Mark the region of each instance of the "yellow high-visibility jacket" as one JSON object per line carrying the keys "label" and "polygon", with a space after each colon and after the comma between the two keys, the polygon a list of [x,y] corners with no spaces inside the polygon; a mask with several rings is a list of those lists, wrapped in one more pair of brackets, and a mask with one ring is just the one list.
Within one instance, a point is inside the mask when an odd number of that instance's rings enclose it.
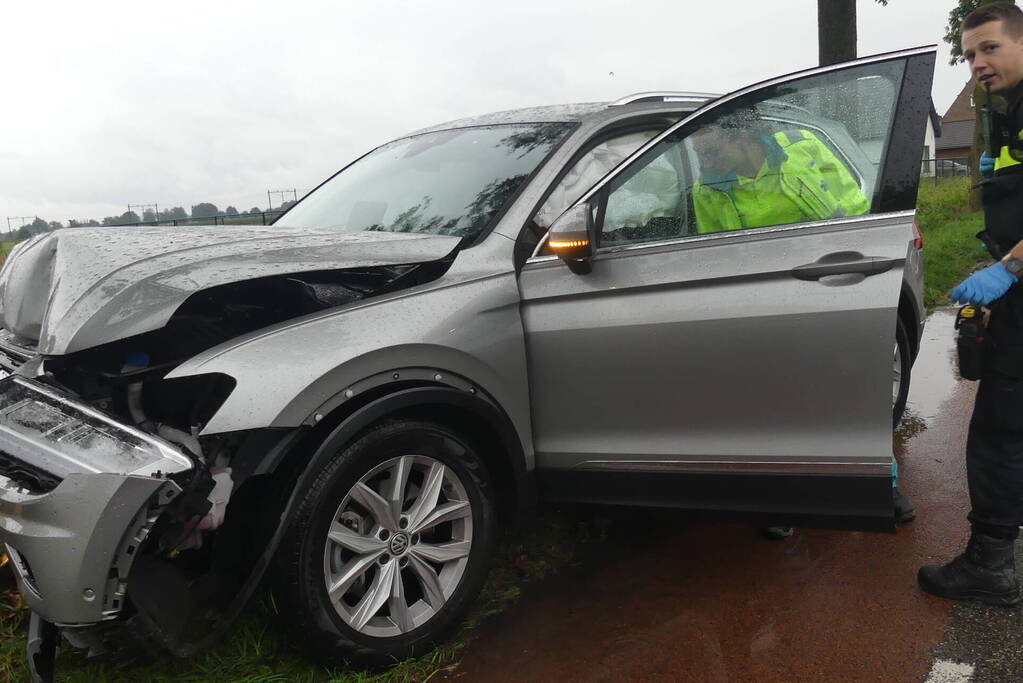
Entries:
{"label": "yellow high-visibility jacket", "polygon": [[869,212],[870,202],[849,170],[813,133],[807,130],[791,130],[764,137],[767,159],[755,177],[705,178],[693,186],[693,199],[699,233],[777,225],[861,214]]}

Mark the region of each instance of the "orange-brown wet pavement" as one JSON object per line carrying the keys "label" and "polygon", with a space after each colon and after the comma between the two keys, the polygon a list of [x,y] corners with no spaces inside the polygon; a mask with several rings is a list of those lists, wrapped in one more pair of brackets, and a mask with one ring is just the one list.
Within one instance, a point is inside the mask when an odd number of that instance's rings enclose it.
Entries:
{"label": "orange-brown wet pavement", "polygon": [[575,562],[556,576],[526,589],[517,607],[488,620],[447,680],[478,681],[924,681],[953,605],[920,592],[914,579],[919,565],[948,559],[965,543],[967,506],[963,450],[974,384],[951,380],[947,313],[931,321],[914,374],[911,404],[928,428],[896,445],[901,468],[900,486],[917,506],[918,520],[892,534],[802,529],[783,541],[765,539],[750,526],[691,523],[676,511],[594,510],[590,513],[611,519],[607,539],[587,545]]}

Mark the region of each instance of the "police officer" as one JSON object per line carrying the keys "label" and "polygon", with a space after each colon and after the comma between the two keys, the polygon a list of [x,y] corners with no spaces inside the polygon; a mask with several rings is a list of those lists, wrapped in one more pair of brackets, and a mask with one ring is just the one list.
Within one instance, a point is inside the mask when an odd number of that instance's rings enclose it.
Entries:
{"label": "police officer", "polygon": [[827,146],[812,131],[797,129],[759,135],[747,125],[727,120],[694,134],[692,139],[701,167],[701,181],[694,184],[693,199],[699,232],[742,229],[864,214],[871,205],[855,178]]}
{"label": "police officer", "polygon": [[999,262],[970,276],[951,292],[955,301],[990,306],[987,334],[990,343],[970,425],[966,451],[967,472],[971,506],[969,516],[971,535],[965,551],[944,566],[925,566],[917,573],[920,586],[927,592],[950,599],[970,599],[996,605],[1015,605],[1022,600],[1014,563],[1014,543],[1023,520],[1023,287],[1017,280],[1023,269],[1023,118],[1023,12],[1013,4],[995,3],[980,7],[965,18],[962,24],[962,52],[981,85],[1007,101],[1005,112],[994,117],[993,133],[999,149],[992,177],[982,182],[986,243]]}

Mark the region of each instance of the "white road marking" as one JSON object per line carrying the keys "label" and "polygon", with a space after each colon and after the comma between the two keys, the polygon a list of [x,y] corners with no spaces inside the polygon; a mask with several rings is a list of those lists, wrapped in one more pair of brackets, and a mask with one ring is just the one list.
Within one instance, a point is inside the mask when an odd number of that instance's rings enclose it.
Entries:
{"label": "white road marking", "polygon": [[975,669],[973,665],[943,660],[936,660],[933,664],[925,683],[969,683],[972,679]]}

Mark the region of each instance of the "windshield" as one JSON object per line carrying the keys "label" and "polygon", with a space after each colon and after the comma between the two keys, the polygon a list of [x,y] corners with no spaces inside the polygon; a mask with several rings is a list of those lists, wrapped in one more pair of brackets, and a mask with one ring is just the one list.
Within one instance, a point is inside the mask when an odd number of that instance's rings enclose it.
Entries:
{"label": "windshield", "polygon": [[335,176],[280,218],[275,225],[282,226],[325,228],[349,232],[366,230],[426,233],[473,238],[483,230],[516,192],[538,165],[571,128],[571,124],[518,124],[440,131],[395,141],[376,149]]}

